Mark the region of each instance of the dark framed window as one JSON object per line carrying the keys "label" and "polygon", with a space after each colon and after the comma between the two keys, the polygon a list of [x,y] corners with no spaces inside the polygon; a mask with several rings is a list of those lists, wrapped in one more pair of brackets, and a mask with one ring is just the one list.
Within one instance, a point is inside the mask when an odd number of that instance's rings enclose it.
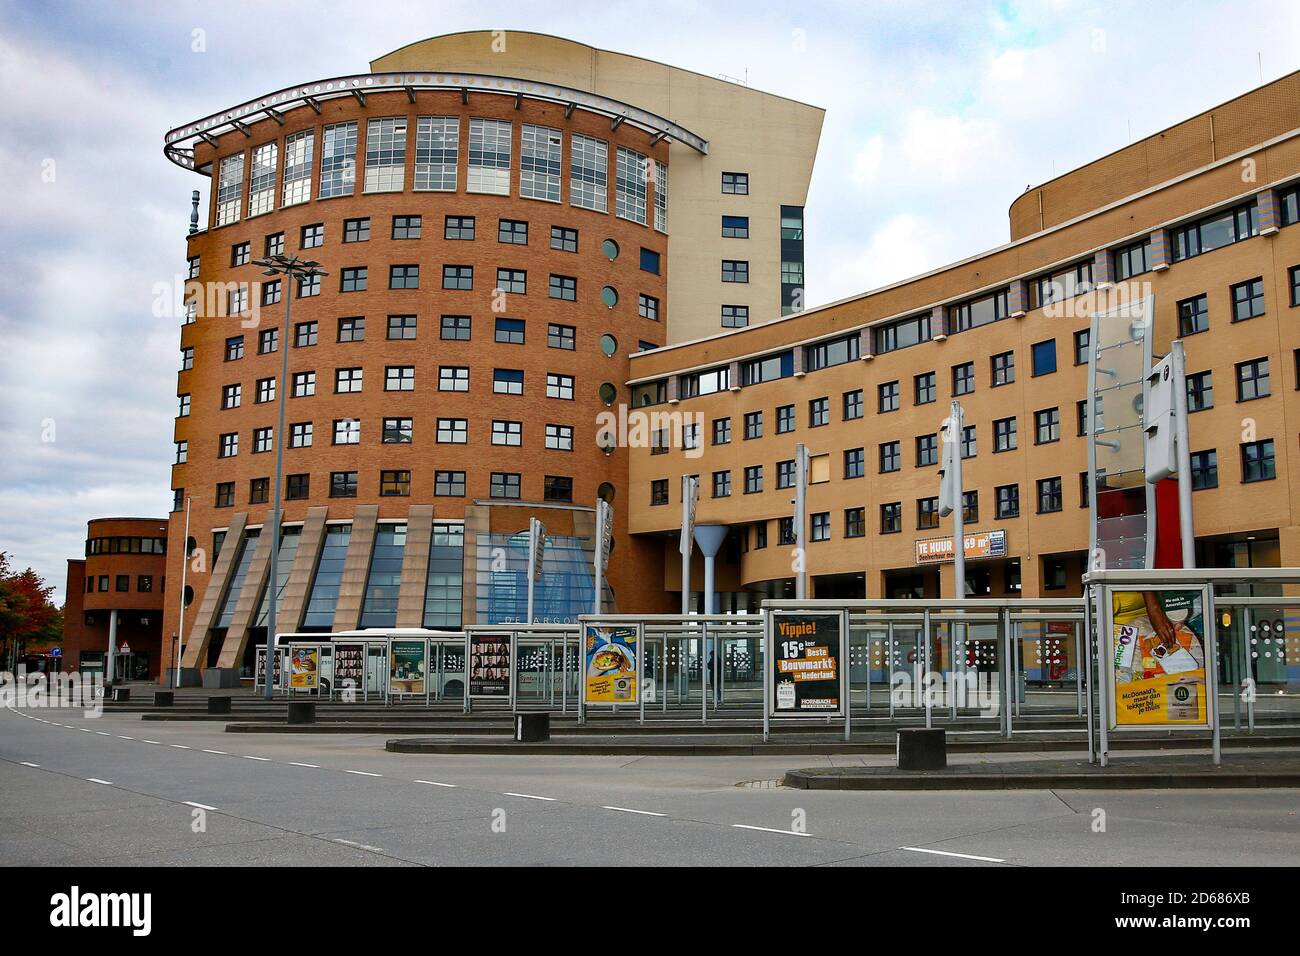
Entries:
{"label": "dark framed window", "polygon": [[921,405],[934,402],[937,398],[936,372],[928,372],[914,376],[914,405]]}
{"label": "dark framed window", "polygon": [[227,338],[225,342],[225,361],[234,361],[244,358],[244,337],[241,335]]}
{"label": "dark framed window", "polygon": [[967,362],[952,367],[952,395],[958,396],[972,393],[975,389],[975,371],[973,362]]}
{"label": "dark framed window", "polygon": [[752,465],[744,467],[744,493],[749,494],[760,493],[763,489],[763,465]]}
{"label": "dark framed window", "polygon": [[856,507],[844,510],[844,537],[849,538],[865,537],[865,507]]}
{"label": "dark framed window", "polygon": [[1149,263],[1150,237],[1117,249],[1113,252],[1113,273],[1116,281],[1124,281],[1134,276],[1147,272],[1150,268]]}
{"label": "dark framed window", "polygon": [[748,283],[749,269],[749,261],[741,260],[722,260],[721,267],[721,281],[725,283]]}
{"label": "dark framed window", "polygon": [[383,418],[381,443],[390,444],[410,444],[413,439],[413,419],[404,417]]}
{"label": "dark framed window", "polygon": [[526,294],[527,284],[527,274],[525,270],[521,270],[505,268],[498,268],[496,289],[509,294]]}
{"label": "dark framed window", "polygon": [[642,317],[654,321],[659,321],[659,300],[655,297],[642,293],[638,295],[638,314]]}
{"label": "dark framed window", "polygon": [[308,347],[316,345],[318,340],[318,323],[313,321],[295,323],[294,347],[299,348]]}
{"label": "dark framed window", "polygon": [[310,492],[310,474],[292,474],[286,476],[285,496],[286,500],[301,500],[309,498]]}
{"label": "dark framed window", "polygon": [[1090,346],[1090,328],[1077,331],[1073,334],[1074,362],[1075,365],[1084,365],[1088,363]]}
{"label": "dark framed window", "polygon": [[915,437],[916,467],[926,467],[938,464],[938,434],[929,434]]}
{"label": "dark framed window", "polygon": [[573,326],[551,323],[548,324],[547,347],[565,350],[575,350],[576,344],[576,330]]}
{"label": "dark framed window", "polygon": [[714,419],[712,423],[712,444],[717,445],[729,444],[731,440],[732,425],[730,417]]}
{"label": "dark framed window", "polygon": [[902,506],[900,502],[893,502],[880,504],[880,534],[887,534],[900,533],[902,529]]}
{"label": "dark framed window", "polygon": [[1274,440],[1269,439],[1241,444],[1242,474],[1242,482],[1247,483],[1275,479],[1276,473]]}
{"label": "dark framed window", "polygon": [[264,504],[268,502],[269,498],[269,487],[270,479],[266,477],[257,478],[251,479],[249,485],[249,504]]}
{"label": "dark framed window", "polygon": [[449,290],[469,290],[473,288],[473,267],[469,265],[444,265],[442,269],[442,288]]}
{"label": "dark framed window", "polygon": [[422,215],[395,215],[392,219],[392,240],[412,240],[422,238]]}
{"label": "dark framed window", "polygon": [[1019,484],[1012,484],[995,487],[995,496],[996,518],[1001,519],[1009,519],[1019,517],[1020,510],[1019,501]]}
{"label": "dark framed window", "polygon": [[1036,343],[1031,348],[1032,365],[1031,374],[1035,377],[1056,372],[1057,368],[1055,338]]}
{"label": "dark framed window", "polygon": [[721,220],[721,236],[725,238],[749,238],[749,218],[745,216],[734,216],[722,215]]}
{"label": "dark framed window", "polygon": [[639,264],[640,270],[656,275],[660,274],[661,268],[661,256],[659,252],[645,248],[640,248]]}
{"label": "dark framed window", "polygon": [[462,315],[442,315],[440,321],[440,336],[441,340],[469,341],[471,337],[471,331],[472,321],[470,316]]}
{"label": "dark framed window", "polygon": [[329,498],[356,498],[358,493],[358,480],[356,471],[331,472]]}
{"label": "dark framed window", "polygon": [[495,321],[495,330],[494,335],[496,343],[522,345],[525,341],[525,321],[521,319],[498,317]]}
{"label": "dark framed window", "polygon": [[1300,266],[1293,266],[1288,271],[1290,295],[1290,303],[1291,307],[1300,307]]}
{"label": "dark framed window", "polygon": [[475,218],[471,216],[445,216],[444,238],[448,240],[473,240],[475,236]]}
{"label": "dark framed window", "polygon": [[1182,300],[1177,303],[1177,311],[1179,327],[1179,336],[1184,337],[1207,331],[1209,327],[1208,308],[1208,296],[1204,294]]}
{"label": "dark framed window", "polygon": [[556,250],[576,253],[578,249],[578,230],[565,227],[551,226],[551,248]]}
{"label": "dark framed window", "polygon": [[744,413],[744,439],[747,440],[761,438],[763,434],[763,413],[761,410]]}
{"label": "dark framed window", "polygon": [[563,502],[573,502],[573,477],[565,476],[544,475],[543,495],[544,501]]}
{"label": "dark framed window", "polygon": [[[265,255],[269,257],[283,254],[284,250],[284,232],[278,232],[265,237]],[[191,276],[192,279],[197,276]]]}
{"label": "dark framed window", "polygon": [[1209,370],[1186,375],[1187,393],[1187,404],[1189,413],[1205,410],[1214,407],[1212,371]]}
{"label": "dark framed window", "polygon": [[387,319],[387,328],[386,337],[391,340],[414,340],[417,336],[417,317],[413,315],[389,315]]}
{"label": "dark framed window", "polygon": [[418,289],[420,285],[420,267],[416,264],[404,264],[400,265],[389,265],[389,289]]}
{"label": "dark framed window", "polygon": [[380,474],[380,496],[389,497],[410,496],[411,473],[409,470],[382,470]]}
{"label": "dark framed window", "polygon": [[520,499],[521,476],[517,473],[492,472],[490,478],[490,497],[500,499]]}
{"label": "dark framed window", "polygon": [[975,425],[963,426],[960,445],[960,454],[963,459],[970,459],[976,457],[977,453],[977,431]]}
{"label": "dark framed window", "polygon": [[787,546],[795,544],[794,522],[793,517],[783,517],[778,519],[778,545]]}
{"label": "dark framed window", "polygon": [[1237,402],[1244,402],[1266,397],[1270,394],[1269,360],[1264,357],[1236,364]]}
{"label": "dark framed window", "polygon": [[300,245],[301,249],[315,248],[323,245],[324,231],[324,227],[322,223],[304,225],[301,230],[301,240]]}
{"label": "dark framed window", "polygon": [[1194,491],[1214,488],[1218,486],[1217,450],[1213,449],[1194,452],[1190,454],[1192,487]]}
{"label": "dark framed window", "polygon": [[901,442],[897,440],[879,444],[879,472],[884,473],[899,471],[901,467]]}
{"label": "dark framed window", "polygon": [[571,301],[576,301],[576,278],[572,277],[553,274],[549,276],[548,294],[550,298]]}
{"label": "dark framed window", "polygon": [[731,305],[723,304],[721,308],[721,328],[743,328],[749,325],[749,307],[745,305]]}
{"label": "dark framed window", "polygon": [[370,237],[370,220],[367,216],[362,218],[352,218],[344,220],[343,243],[351,243],[368,241]]}
{"label": "dark framed window", "polygon": [[1261,276],[1232,286],[1230,289],[1234,322],[1244,321],[1264,314],[1265,310],[1264,284]]}
{"label": "dark framed window", "polygon": [[897,411],[900,406],[900,389],[898,380],[878,385],[878,412],[883,413]]}
{"label": "dark framed window", "polygon": [[1188,225],[1170,232],[1171,256],[1175,262],[1226,246],[1258,234],[1256,205],[1252,202],[1227,211],[1214,213]]}
{"label": "dark framed window", "polygon": [[455,471],[446,470],[435,472],[435,496],[463,497],[466,492],[466,480],[464,471]]}
{"label": "dark framed window", "polygon": [[829,401],[828,397],[821,397],[809,400],[809,427],[812,428],[824,426],[829,424]]}
{"label": "dark framed window", "polygon": [[777,478],[776,487],[780,489],[794,488],[795,484],[795,461],[792,459],[777,461]]}
{"label": "dark framed window", "polygon": [[[263,355],[277,351],[280,347],[280,329],[264,329],[257,333],[257,355]],[[191,359],[194,354],[194,350],[191,348],[190,353]]]}
{"label": "dark framed window", "polygon": [[862,478],[865,473],[865,448],[857,448],[844,450],[844,479]]}
{"label": "dark framed window", "polygon": [[864,416],[864,402],[862,389],[856,389],[842,393],[842,417],[844,421],[860,419]]}
{"label": "dark framed window", "polygon": [[785,405],[776,408],[776,433],[779,434],[792,432],[796,429],[795,420],[794,405]]}
{"label": "dark framed window", "polygon": [[498,243],[528,245],[528,221],[508,219],[500,219],[498,225]]}
{"label": "dark framed window", "polygon": [[717,498],[729,497],[731,494],[731,474],[730,470],[720,470],[712,473],[712,497]]}
{"label": "dark framed window", "polygon": [[1039,445],[1060,441],[1060,424],[1059,407],[1035,411],[1035,444]]}
{"label": "dark framed window", "polygon": [[937,529],[939,525],[938,500],[936,496],[917,499],[917,530],[924,530]]}
{"label": "dark framed window", "polygon": [[810,541],[816,542],[829,540],[831,536],[830,525],[830,516],[828,511],[810,514]]}
{"label": "dark framed window", "polygon": [[991,387],[997,387],[1015,382],[1015,373],[1014,352],[1004,352],[992,356],[990,361],[991,365]]}
{"label": "dark framed window", "polygon": [[341,270],[341,279],[340,292],[350,292],[365,291],[367,287],[368,271],[366,267],[346,267]]}
{"label": "dark framed window", "polygon": [[749,195],[749,180],[748,173],[740,172],[723,172],[721,190],[723,194]]}
{"label": "dark framed window", "polygon": [[1059,476],[1037,480],[1037,509],[1040,514],[1062,511],[1063,506],[1062,479]]}

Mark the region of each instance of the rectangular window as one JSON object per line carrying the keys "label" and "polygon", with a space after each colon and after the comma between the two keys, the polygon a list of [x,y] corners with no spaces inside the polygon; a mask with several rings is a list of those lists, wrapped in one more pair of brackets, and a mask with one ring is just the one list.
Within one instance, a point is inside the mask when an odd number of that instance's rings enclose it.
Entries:
{"label": "rectangular window", "polygon": [[520,446],[522,442],[522,423],[515,421],[492,420],[491,444],[502,446]]}
{"label": "rectangular window", "polygon": [[1242,468],[1242,483],[1248,483],[1276,478],[1274,441],[1270,439],[1241,444]]}
{"label": "rectangular window", "polygon": [[269,478],[263,477],[259,478],[250,479],[249,486],[249,504],[264,504],[268,502],[269,498]]}
{"label": "rectangular window", "polygon": [[470,126],[468,159],[467,192],[509,195],[510,187],[512,124],[508,121],[471,117]]}
{"label": "rectangular window", "polygon": [[897,440],[879,444],[879,472],[884,473],[895,472],[901,469],[901,442]]}
{"label": "rectangular window", "polygon": [[741,364],[741,386],[751,386],[770,381],[792,376],[794,372],[794,356],[791,350],[760,358],[746,361]]}
{"label": "rectangular window", "polygon": [[916,436],[915,442],[916,450],[916,467],[922,467],[938,465],[938,434]]}
{"label": "rectangular window", "polygon": [[524,344],[525,338],[525,321],[521,319],[498,317],[495,321],[495,342],[505,344]]}
{"label": "rectangular window", "polygon": [[1207,331],[1209,326],[1208,313],[1208,296],[1204,294],[1177,302],[1177,310],[1179,326],[1179,335],[1184,337]]}
{"label": "rectangular window", "polygon": [[565,502],[573,502],[573,478],[566,476],[560,476],[544,475],[543,495],[544,501]]}
{"label": "rectangular window", "polygon": [[1035,444],[1040,445],[1060,441],[1060,429],[1059,408],[1055,407],[1035,412]]}
{"label": "rectangular window", "polygon": [[242,242],[232,246],[231,263],[232,268],[248,264],[250,260],[251,247],[249,242]]}
{"label": "rectangular window", "polygon": [[650,503],[652,506],[667,505],[669,502],[668,479],[656,479],[651,481],[651,499]]}
{"label": "rectangular window", "polygon": [[551,323],[548,324],[547,347],[571,351],[575,349],[575,341],[576,331],[573,326]]}
{"label": "rectangular window", "polygon": [[1061,511],[1063,506],[1062,480],[1059,476],[1037,480],[1037,507],[1038,513],[1049,513]]}
{"label": "rectangular window", "polygon": [[744,216],[732,216],[722,215],[721,235],[725,238],[749,238],[749,218]]}
{"label": "rectangular window", "polygon": [[386,366],[385,371],[385,391],[413,391],[415,380],[415,368],[411,366]]}
{"label": "rectangular window", "polygon": [[842,408],[843,412],[842,416],[844,421],[862,419],[864,412],[863,389],[857,389],[843,393],[842,397],[843,403]]}
{"label": "rectangular window", "polygon": [[402,418],[384,418],[382,428],[382,443],[389,444],[411,444],[413,439],[413,420],[409,418]]}
{"label": "rectangular window", "polygon": [[448,240],[459,240],[466,241],[475,239],[476,217],[454,216],[445,216],[444,231],[444,238]]}
{"label": "rectangular window", "polygon": [[963,331],[987,325],[1005,319],[1009,315],[1008,304],[1008,291],[1004,289],[991,294],[985,295],[948,308],[948,317],[949,327],[957,331]]}
{"label": "rectangular window", "polygon": [[524,371],[516,369],[498,369],[493,370],[493,392],[499,394],[522,395],[524,387]]}
{"label": "rectangular window", "polygon": [[546,394],[547,398],[555,398],[567,400],[572,400],[574,396],[574,380],[573,376],[551,373],[547,374]]}
{"label": "rectangular window", "polygon": [[261,454],[270,452],[274,449],[273,430],[271,427],[260,427],[253,430],[253,446],[252,450],[254,454]]}
{"label": "rectangular window", "polygon": [[914,405],[921,405],[935,402],[937,398],[936,372],[928,372],[914,376]]}
{"label": "rectangular window", "polygon": [[873,353],[879,355],[915,345],[931,339],[931,313],[927,312],[920,315],[895,321],[872,329],[873,341]]}
{"label": "rectangular window", "polygon": [[897,411],[900,406],[900,390],[898,380],[878,385],[878,412],[883,413]]}
{"label": "rectangular window", "polygon": [[437,422],[436,439],[437,443],[463,444],[467,443],[467,419],[439,418]]}
{"label": "rectangular window", "polygon": [[1113,254],[1113,268],[1115,281],[1123,281],[1150,270],[1150,237],[1116,250]]}
{"label": "rectangular window", "polygon": [[659,321],[659,301],[657,298],[641,293],[638,298],[638,314],[642,317],[654,321]]}
{"label": "rectangular window", "polygon": [[828,512],[810,514],[810,541],[816,542],[829,540],[831,536],[830,531],[830,516]]}
{"label": "rectangular window", "polygon": [[776,433],[781,434],[795,431],[795,417],[793,405],[780,406],[776,410]]}
{"label": "rectangular window", "polygon": [[721,190],[723,194],[749,195],[749,181],[747,173],[739,172],[723,172]]}
{"label": "rectangular window", "polygon": [[1039,308],[1070,299],[1090,290],[1092,286],[1092,272],[1094,260],[1089,259],[1057,272],[1031,280],[1029,284],[1030,300],[1030,308]]}
{"label": "rectangular window", "polygon": [[1262,278],[1256,278],[1230,287],[1233,309],[1233,321],[1237,322],[1246,320],[1263,315],[1265,311],[1264,286]]}
{"label": "rectangular window", "polygon": [[659,252],[645,248],[640,248],[639,266],[641,270],[656,275],[660,274],[661,268],[661,257]]}
{"label": "rectangular window", "polygon": [[795,461],[792,459],[777,462],[777,478],[776,487],[780,489],[794,488],[795,484]]}
{"label": "rectangular window", "polygon": [[367,287],[368,271],[366,267],[348,267],[341,270],[341,284],[340,291],[345,293],[352,292],[365,291]]}
{"label": "rectangular window", "polygon": [[745,305],[725,305],[721,306],[721,328],[743,328],[749,325],[749,307]]}
{"label": "rectangular window", "polygon": [[520,197],[559,203],[561,198],[562,138],[560,130],[524,123],[521,130],[521,148],[519,193]]}
{"label": "rectangular window", "polygon": [[402,117],[369,119],[367,132],[364,187],[364,192],[401,192],[404,187],[404,180],[407,133],[407,117]]}
{"label": "rectangular window", "polygon": [[238,453],[238,433],[226,433],[219,436],[219,449],[218,456],[224,458],[235,457]]}
{"label": "rectangular window", "polygon": [[330,478],[330,486],[328,494],[330,498],[356,498],[358,493],[357,471],[344,471],[342,472],[332,472]]}
{"label": "rectangular window", "polygon": [[319,196],[323,198],[352,195],[354,191],[358,124],[353,121],[325,126],[323,133]]}
{"label": "rectangular window", "polygon": [[712,445],[718,445],[730,444],[731,440],[732,425],[730,417],[714,419],[712,423]]}
{"label": "rectangular window", "polygon": [[[287,137],[285,141],[282,180],[282,206],[288,206],[309,201],[312,197],[312,178],[314,158],[314,131],[306,130]],[[282,240],[279,252],[283,253]],[[268,248],[268,255],[273,254]]]}
{"label": "rectangular window", "polygon": [[1191,224],[1169,232],[1173,261],[1177,262],[1251,237],[1258,234],[1256,206],[1253,201],[1228,211],[1212,214]]}
{"label": "rectangular window", "polygon": [[995,387],[1014,383],[1015,375],[1014,352],[1004,352],[991,357],[991,385]]}
{"label": "rectangular window", "polygon": [[1031,348],[1032,367],[1031,374],[1035,377],[1056,372],[1057,368],[1056,355],[1056,343],[1054,338],[1034,344]]}
{"label": "rectangular window", "polygon": [[1216,449],[1192,452],[1190,456],[1191,466],[1191,478],[1193,491],[1218,487],[1217,454]]}
{"label": "rectangular window", "polygon": [[362,391],[363,385],[363,371],[360,367],[336,368],[335,393],[358,393]]}
{"label": "rectangular window", "polygon": [[276,352],[278,349],[278,329],[264,329],[259,332],[258,345],[258,354],[267,354]]}
{"label": "rectangular window", "polygon": [[417,317],[413,315],[389,315],[387,319],[387,328],[386,337],[390,340],[414,340],[417,335]]}
{"label": "rectangular window", "polygon": [[809,400],[809,427],[819,427],[829,424],[829,399],[825,397]]}
{"label": "rectangular window", "polygon": [[316,223],[302,226],[300,232],[300,245],[302,249],[315,248],[323,245],[324,231],[324,225],[320,223]]}
{"label": "rectangular window", "polygon": [[572,206],[607,212],[608,170],[608,146],[604,141],[577,134],[570,134],[570,200]]}
{"label": "rectangular window", "polygon": [[865,452],[864,447],[844,450],[844,476],[845,480],[860,478],[865,475]]}
{"label": "rectangular window", "polygon": [[450,392],[469,392],[469,371],[468,367],[448,366],[439,366],[439,381],[438,390]]}
{"label": "rectangular window", "polygon": [[865,537],[865,508],[857,507],[844,510],[844,537],[849,538]]}
{"label": "rectangular window", "polygon": [[[468,265],[444,265],[442,271],[442,288],[450,290],[469,290],[473,288],[473,267]],[[418,271],[417,272],[417,288],[418,286]]]}
{"label": "rectangular window", "polygon": [[1206,410],[1214,407],[1212,370],[1189,374],[1186,378],[1187,388],[1187,399],[1188,413]]}
{"label": "rectangular window", "polygon": [[490,497],[500,499],[520,499],[521,476],[517,473],[508,473],[492,472],[490,478]]}
{"label": "rectangular window", "polygon": [[546,424],[545,429],[545,447],[552,450],[573,451],[573,426],[554,424]]}
{"label": "rectangular window", "polygon": [[1270,385],[1269,362],[1267,358],[1260,358],[1236,364],[1237,394],[1237,402],[1245,402],[1265,397],[1270,394]]}
{"label": "rectangular window", "polygon": [[441,340],[460,341],[469,341],[471,337],[471,329],[472,321],[470,316],[442,315],[440,323],[440,336]]}
{"label": "rectangular window", "polygon": [[887,534],[900,533],[902,529],[902,506],[900,502],[880,504],[880,534]]}
{"label": "rectangular window", "polygon": [[410,492],[411,474],[410,470],[382,470],[380,480],[380,496],[390,497],[395,496],[409,496]]}
{"label": "rectangular window", "polygon": [[242,392],[242,384],[231,384],[223,386],[222,390],[221,407],[224,410],[232,409],[240,407]]}
{"label": "rectangular window", "polygon": [[738,260],[722,260],[721,267],[721,281],[727,283],[748,283],[749,267],[748,261]]}
{"label": "rectangular window", "polygon": [[647,224],[646,190],[647,170],[647,157],[619,145],[616,150],[616,182],[615,213],[617,217],[630,220],[643,225]]}
{"label": "rectangular window", "polygon": [[751,465],[744,468],[744,494],[753,494],[762,492],[763,488],[763,465]]}
{"label": "rectangular window", "polygon": [[321,274],[299,276],[297,284],[297,298],[303,298],[319,296],[321,287]]}
{"label": "rectangular window", "polygon": [[417,135],[415,153],[414,190],[455,191],[457,187],[457,174],[460,122],[459,116],[419,116],[417,120]]}
{"label": "rectangular window", "polygon": [[498,243],[528,245],[528,222],[520,220],[500,219],[498,223]]}
{"label": "rectangular window", "polygon": [[571,301],[576,301],[576,278],[551,274],[549,278],[548,294],[550,298]]}
{"label": "rectangular window", "polygon": [[1090,329],[1084,329],[1075,332],[1073,337],[1074,347],[1074,364],[1077,366],[1085,365],[1089,362],[1090,342]]}
{"label": "rectangular window", "polygon": [[712,498],[724,498],[731,496],[731,473],[728,469],[712,472]]}
{"label": "rectangular window", "polygon": [[762,411],[754,411],[745,413],[744,418],[744,439],[747,440],[761,438],[763,434],[763,415]]}
{"label": "rectangular window", "polygon": [[924,530],[935,529],[939,527],[938,500],[936,496],[917,499],[917,530]]}
{"label": "rectangular window", "polygon": [[361,422],[357,419],[340,419],[333,422],[333,444],[339,445],[360,444]]}
{"label": "rectangular window", "polygon": [[277,279],[271,281],[263,282],[261,288],[261,306],[269,306],[279,304],[282,298],[282,285],[281,280]]}
{"label": "rectangular window", "polygon": [[1019,501],[1019,487],[1016,483],[1011,485],[999,486],[995,488],[996,510],[996,517],[1001,520],[1019,517],[1020,510]]}
{"label": "rectangular window", "polygon": [[466,479],[464,471],[456,471],[444,470],[435,472],[435,496],[464,497],[466,492]]}
{"label": "rectangular window", "polygon": [[305,371],[293,373],[292,384],[292,397],[296,398],[312,396],[316,394],[316,373],[312,371]]}
{"label": "rectangular window", "polygon": [[1300,266],[1294,266],[1289,269],[1290,305],[1293,307],[1300,307]]}
{"label": "rectangular window", "polygon": [[976,457],[977,453],[977,429],[975,425],[963,426],[960,444],[960,454],[963,459],[970,459]]}
{"label": "rectangular window", "polygon": [[551,226],[551,249],[576,253],[578,249],[578,230],[559,226]]}
{"label": "rectangular window", "polygon": [[968,362],[952,367],[952,395],[957,396],[973,393],[975,389],[975,371],[973,362]]}
{"label": "rectangular window", "polygon": [[389,265],[389,289],[418,289],[420,284],[420,267],[416,264],[409,264],[405,265]]}
{"label": "rectangular window", "polygon": [[219,227],[239,220],[242,202],[244,171],[244,153],[240,153],[222,158],[219,163],[216,190],[216,202],[215,225]]}
{"label": "rectangular window", "polygon": [[[215,507],[221,508],[226,507],[230,507],[234,506],[235,490],[234,482],[223,482],[216,485],[215,494]],[[107,576],[101,576],[100,591],[107,590]]]}
{"label": "rectangular window", "polygon": [[290,423],[290,448],[300,448],[311,447],[313,443],[313,423],[309,422]]}
{"label": "rectangular window", "polygon": [[805,370],[810,372],[851,362],[859,358],[860,338],[856,333],[805,347]]}
{"label": "rectangular window", "polygon": [[526,294],[526,271],[498,267],[496,290],[512,294]]}

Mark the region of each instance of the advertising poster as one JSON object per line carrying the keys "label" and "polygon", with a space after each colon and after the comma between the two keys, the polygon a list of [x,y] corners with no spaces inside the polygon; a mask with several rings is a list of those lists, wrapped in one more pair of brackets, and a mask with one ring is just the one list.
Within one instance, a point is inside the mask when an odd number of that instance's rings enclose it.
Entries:
{"label": "advertising poster", "polygon": [[404,641],[396,640],[391,642],[389,662],[390,669],[389,690],[390,695],[425,695],[425,688],[427,653],[427,643],[422,640]]}
{"label": "advertising poster", "polygon": [[[255,684],[262,687],[265,683],[266,661],[266,650],[264,646],[258,649],[257,654]],[[282,659],[282,653],[276,653],[273,679],[273,688],[283,688]]]}
{"label": "advertising poster", "polygon": [[1202,588],[1137,591],[1111,590],[1112,637],[1110,662],[1113,679],[1113,727],[1207,726],[1205,643]]}
{"label": "advertising poster", "polygon": [[319,664],[320,652],[319,647],[295,647],[290,650],[290,658],[289,685],[291,689],[300,690],[307,690],[316,689],[319,685]]}
{"label": "advertising poster", "polygon": [[468,683],[471,698],[510,699],[511,662],[511,637],[509,633],[486,634],[471,633],[469,637],[470,653]]}
{"label": "advertising poster", "polygon": [[365,688],[365,674],[366,646],[362,644],[336,644],[334,648],[333,666],[335,687],[344,693],[350,689],[356,692],[363,692]]}
{"label": "advertising poster", "polygon": [[609,703],[636,704],[638,700],[639,646],[639,627],[632,625],[586,625],[584,652],[584,698],[587,703]]}
{"label": "advertising poster", "polygon": [[793,613],[774,615],[772,629],[773,644],[770,698],[773,716],[793,716],[804,714],[821,716],[842,714],[842,694],[841,665],[843,644],[842,615],[838,613]]}

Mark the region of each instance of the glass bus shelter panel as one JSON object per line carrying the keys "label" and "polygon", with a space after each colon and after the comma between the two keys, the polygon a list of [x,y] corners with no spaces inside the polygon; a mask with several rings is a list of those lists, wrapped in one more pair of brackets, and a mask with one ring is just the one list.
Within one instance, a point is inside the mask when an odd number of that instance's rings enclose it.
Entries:
{"label": "glass bus shelter panel", "polygon": [[1119,517],[1099,519],[1097,523],[1097,545],[1100,566],[1110,569],[1144,568],[1146,558],[1146,526],[1147,520],[1145,515],[1128,515]]}
{"label": "glass bus shelter panel", "polygon": [[1013,620],[1013,644],[1016,654],[1016,693],[1013,715],[1027,714],[1079,716],[1083,710],[1081,624],[1070,620]]}
{"label": "glass bus shelter panel", "polygon": [[1253,604],[1234,604],[1220,596],[1216,608],[1219,690],[1224,726],[1253,729],[1259,724],[1291,723],[1300,719],[1300,603],[1271,605]]}
{"label": "glass bus shelter panel", "polygon": [[1140,425],[1135,424],[1124,427],[1097,433],[1095,437],[1097,471],[1105,473],[1110,479],[1110,487],[1116,487],[1115,478],[1121,474],[1144,473],[1145,465],[1143,437],[1145,433]]}
{"label": "glass bus shelter panel", "polygon": [[889,677],[888,669],[889,649],[888,629],[880,626],[850,625],[849,665],[850,699],[854,710],[881,715],[888,713]]}

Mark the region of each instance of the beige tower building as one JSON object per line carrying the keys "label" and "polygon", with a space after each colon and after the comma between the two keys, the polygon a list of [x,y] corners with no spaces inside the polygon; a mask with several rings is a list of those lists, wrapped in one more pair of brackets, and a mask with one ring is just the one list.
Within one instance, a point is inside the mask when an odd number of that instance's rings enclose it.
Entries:
{"label": "beige tower building", "polygon": [[602,50],[560,37],[513,31],[474,31],[427,39],[407,45],[372,62],[375,73],[438,71],[518,78],[594,93],[656,113],[704,138],[705,151],[670,140],[671,174],[666,220],[674,257],[668,275],[667,339],[674,344],[734,328],[763,323],[801,309],[804,303],[803,211],[825,110],[734,83],[626,54]]}

